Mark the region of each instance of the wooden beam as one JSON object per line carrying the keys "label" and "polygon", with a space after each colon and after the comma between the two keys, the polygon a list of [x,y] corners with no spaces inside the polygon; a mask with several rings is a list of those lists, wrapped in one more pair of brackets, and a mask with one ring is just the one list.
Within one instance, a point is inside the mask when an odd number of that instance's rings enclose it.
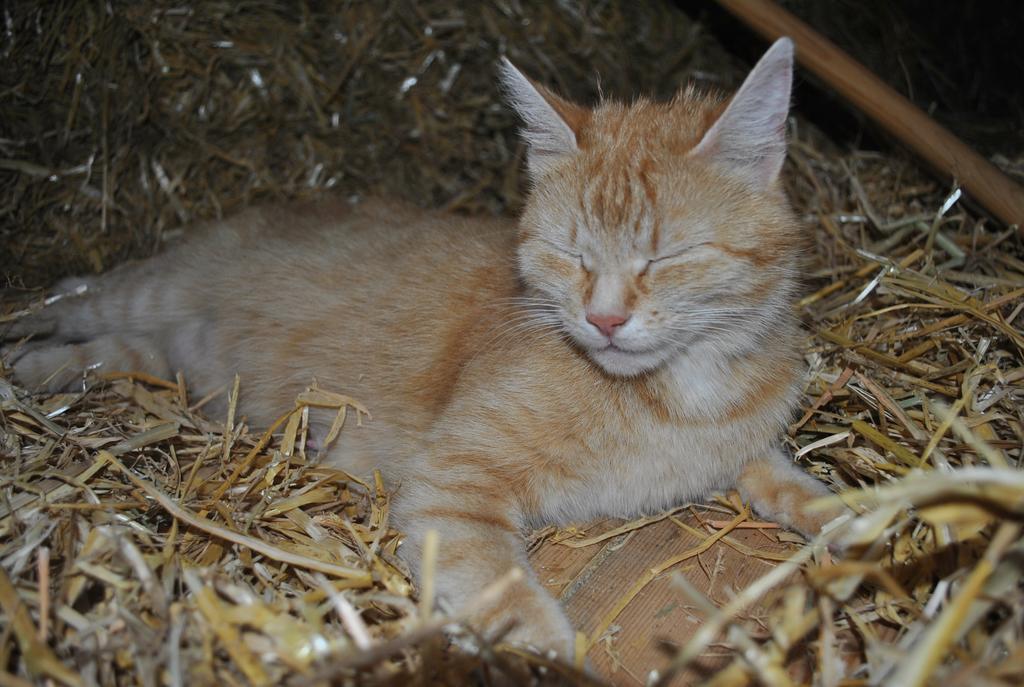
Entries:
{"label": "wooden beam", "polygon": [[795,41],[797,61],[942,173],[952,177],[975,200],[997,218],[1007,224],[1024,228],[1024,189],[879,78],[805,23],[770,0],[718,0],[719,4],[766,38],[773,40],[787,35]]}

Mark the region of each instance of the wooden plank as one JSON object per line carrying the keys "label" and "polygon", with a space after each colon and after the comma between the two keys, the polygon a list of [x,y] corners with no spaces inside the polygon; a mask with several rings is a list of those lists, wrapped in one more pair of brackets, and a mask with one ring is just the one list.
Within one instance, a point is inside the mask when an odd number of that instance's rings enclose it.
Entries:
{"label": "wooden plank", "polygon": [[[589,635],[594,631],[601,619],[632,586],[645,570],[694,547],[700,541],[670,521],[663,520],[621,537],[578,550],[547,541],[532,554],[531,561],[542,583],[555,595],[560,597],[574,626]],[[642,685],[650,671],[664,669],[673,650],[684,645],[700,625],[701,619],[678,590],[671,586],[669,573],[653,580],[619,615],[606,639],[591,647],[588,658],[594,670],[615,685]],[[719,543],[698,557],[675,568],[717,605],[725,604],[733,590],[744,588],[769,570],[772,563],[741,554],[724,543]],[[712,648],[689,670],[679,675],[671,684],[680,686],[697,683],[705,672],[726,665],[731,657],[722,648]],[[729,537],[755,549],[785,554],[788,548],[776,540],[774,531],[736,530]],[[697,527],[693,518],[681,517],[684,522]],[[620,523],[606,523],[605,530]],[[764,610],[755,608],[750,613],[755,615]]]}

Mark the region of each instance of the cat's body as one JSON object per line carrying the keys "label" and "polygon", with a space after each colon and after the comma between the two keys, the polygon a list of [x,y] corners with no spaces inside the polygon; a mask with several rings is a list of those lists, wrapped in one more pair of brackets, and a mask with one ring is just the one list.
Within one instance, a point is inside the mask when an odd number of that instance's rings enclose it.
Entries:
{"label": "cat's body", "polygon": [[[91,363],[168,375],[181,368],[197,396],[242,377],[241,409],[255,424],[268,425],[312,380],[367,404],[374,420],[346,431],[329,450],[327,459],[357,474],[380,468],[396,492],[392,512],[408,538],[401,551],[415,569],[425,531],[436,528],[443,540],[438,592],[456,607],[512,566],[528,568],[519,530],[530,525],[650,512],[735,486],[762,512],[804,532],[815,532],[827,517],[802,512],[802,505],[825,488],[792,466],[777,447],[778,434],[794,408],[801,368],[791,308],[799,233],[778,184],[780,125],[788,105],[791,48],[780,42],[747,81],[767,93],[772,121],[745,125],[771,129],[740,141],[753,147],[747,160],[737,156],[734,123],[744,90],[729,105],[687,94],[674,103],[580,109],[530,85],[518,72],[506,71],[506,85],[527,126],[535,188],[521,222],[459,218],[384,202],[254,210],[209,228],[163,256],[87,283],[90,295],[51,308],[52,337],[31,345],[15,363],[16,376],[31,384],[48,380],[52,387],[75,383]],[[568,654],[573,632],[557,604],[531,576],[475,619],[489,629],[515,619],[514,639]]]}

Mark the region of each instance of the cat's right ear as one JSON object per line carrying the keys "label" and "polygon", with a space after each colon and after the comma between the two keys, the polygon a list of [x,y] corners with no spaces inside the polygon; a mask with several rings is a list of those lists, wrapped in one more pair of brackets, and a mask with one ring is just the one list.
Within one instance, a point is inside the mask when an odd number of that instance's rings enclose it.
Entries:
{"label": "cat's right ear", "polygon": [[506,58],[501,59],[501,79],[507,99],[524,123],[523,135],[528,145],[528,168],[531,176],[535,181],[558,163],[579,151],[579,133],[589,116],[588,110],[563,99],[528,78]]}

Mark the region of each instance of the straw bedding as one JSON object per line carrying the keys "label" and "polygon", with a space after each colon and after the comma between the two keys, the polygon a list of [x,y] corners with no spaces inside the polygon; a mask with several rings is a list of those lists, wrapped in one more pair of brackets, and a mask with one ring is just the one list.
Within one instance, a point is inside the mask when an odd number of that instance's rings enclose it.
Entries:
{"label": "straw bedding", "polygon": [[[244,3],[22,3],[6,8],[0,107],[0,261],[7,280],[1,324],[45,303],[36,289],[67,273],[105,269],[126,257],[150,254],[188,223],[262,200],[382,191],[463,211],[514,212],[521,200],[521,148],[492,83],[494,58],[502,48],[529,72],[580,100],[594,97],[599,73],[606,94],[669,93],[689,78],[728,87],[743,73],[699,27],[662,3],[537,4],[343,3],[328,7],[256,1]],[[1024,678],[1021,522],[1024,518],[1022,441],[1024,258],[1019,235],[964,208],[954,188],[942,187],[898,155],[838,149],[797,116],[786,180],[810,236],[803,301],[808,372],[804,407],[785,438],[807,468],[835,487],[862,514],[807,546],[790,537],[793,557],[718,609],[679,578],[680,595],[707,619],[688,646],[656,667],[657,682],[714,644],[733,651],[733,662],[709,683],[791,685],[801,670],[812,670],[814,684],[1019,684]],[[351,684],[582,683],[592,679],[567,667],[479,641],[448,646],[426,590],[413,589],[397,550],[402,535],[389,526],[386,474],[369,483],[318,465],[304,445],[307,407],[336,408],[339,442],[367,410],[340,389],[309,389],[269,432],[252,431],[230,401],[226,418],[203,415],[206,400],[188,397],[186,380],[117,375],[91,379],[75,394],[39,395],[0,379],[0,684]],[[728,545],[728,531],[753,517],[740,508],[702,533],[709,546]],[[756,601],[773,610],[756,622],[743,613]]]}

